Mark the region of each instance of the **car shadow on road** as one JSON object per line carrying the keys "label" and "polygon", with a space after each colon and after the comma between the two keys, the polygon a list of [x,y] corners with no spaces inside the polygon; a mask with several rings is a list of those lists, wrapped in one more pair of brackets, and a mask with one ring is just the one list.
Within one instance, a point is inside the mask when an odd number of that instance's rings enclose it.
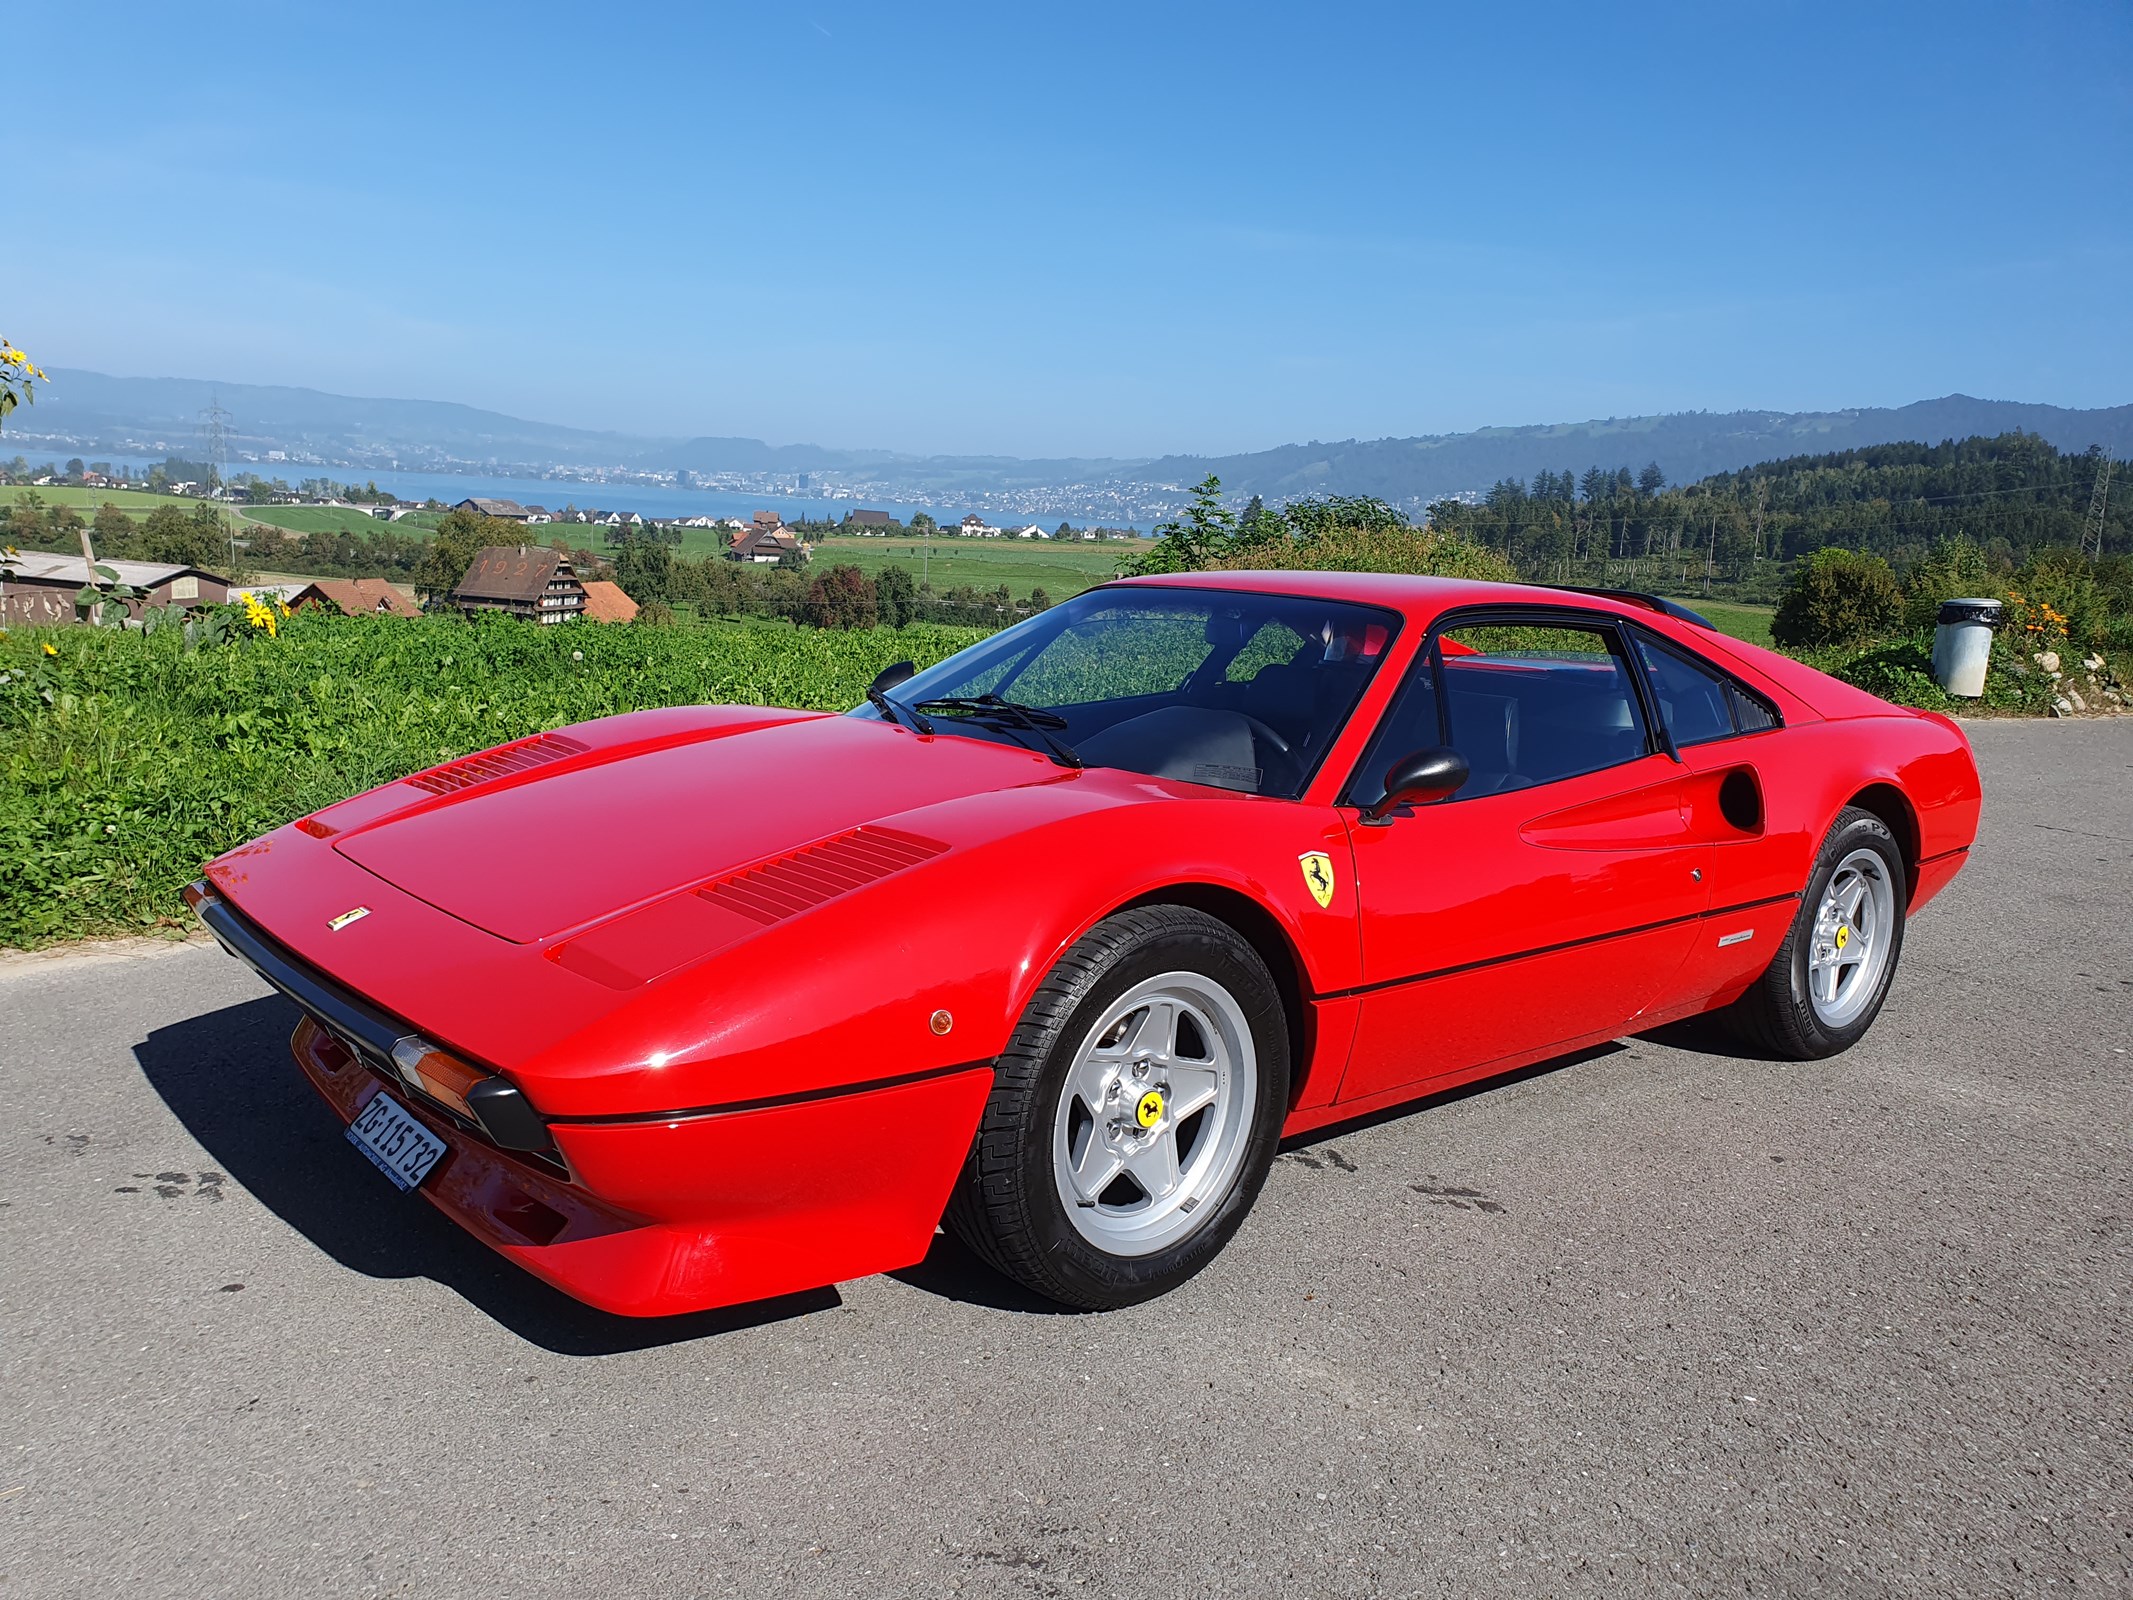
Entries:
{"label": "car shadow on road", "polygon": [[347,1143],[341,1124],[310,1087],[289,1054],[287,1041],[299,1014],[280,996],[267,996],[156,1029],[134,1051],[144,1075],[169,1108],[233,1181],[342,1266],[378,1278],[428,1277],[451,1289],[516,1336],[558,1354],[596,1356],[690,1341],[834,1308],[842,1302],[832,1288],[720,1311],[656,1319],[621,1318],[581,1305],[492,1253],[414,1195],[400,1195]]}
{"label": "car shadow on road", "polygon": [[952,1231],[944,1227],[934,1238],[926,1257],[914,1266],[888,1273],[891,1278],[941,1298],[998,1310],[1044,1315],[1086,1315],[1081,1309],[1048,1300],[1000,1274],[975,1255]]}
{"label": "car shadow on road", "polygon": [[1610,1041],[1493,1076],[1489,1076],[1431,1095],[1313,1129],[1284,1139],[1279,1146],[1283,1153],[1311,1147],[1378,1126],[1436,1110],[1482,1094],[1495,1092],[1623,1052],[1628,1047],[1620,1041]]}

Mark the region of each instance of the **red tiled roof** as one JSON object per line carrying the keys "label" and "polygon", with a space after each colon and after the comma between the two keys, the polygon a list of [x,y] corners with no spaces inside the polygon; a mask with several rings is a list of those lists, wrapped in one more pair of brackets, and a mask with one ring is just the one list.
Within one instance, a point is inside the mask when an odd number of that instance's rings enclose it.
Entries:
{"label": "red tiled roof", "polygon": [[419,608],[388,581],[382,578],[360,578],[350,579],[323,578],[313,580],[291,600],[294,607],[314,597],[334,606],[346,614],[387,614],[415,618],[422,614]]}
{"label": "red tiled roof", "polygon": [[596,622],[625,623],[633,621],[640,607],[618,584],[603,580],[583,580],[586,599],[582,615],[585,620]]}

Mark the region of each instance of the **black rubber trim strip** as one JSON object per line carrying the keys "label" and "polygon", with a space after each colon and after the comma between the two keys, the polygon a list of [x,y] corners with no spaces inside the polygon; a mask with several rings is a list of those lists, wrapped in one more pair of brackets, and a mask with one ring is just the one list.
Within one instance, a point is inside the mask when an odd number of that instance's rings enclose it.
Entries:
{"label": "black rubber trim strip", "polygon": [[968,1061],[847,1085],[838,1085],[746,1100],[672,1110],[591,1115],[554,1115],[546,1118],[551,1126],[594,1126],[662,1122],[720,1116],[846,1097],[915,1084],[982,1068],[991,1071],[991,1061]]}
{"label": "black rubber trim strip", "polygon": [[1729,916],[1801,898],[1801,890],[1604,933],[1443,968],[1339,990],[1321,992],[1316,998],[1324,1001],[1351,998],[1536,957],[1556,953],[1685,924]]}
{"label": "black rubber trim strip", "polygon": [[[225,949],[341,1039],[358,1047],[373,1070],[397,1087],[412,1094],[393,1062],[393,1050],[400,1040],[420,1036],[418,1031],[321,978],[203,884],[195,886],[194,913]],[[553,1154],[541,1116],[517,1087],[497,1076],[476,1087],[468,1101],[488,1139],[501,1149],[539,1154]],[[464,1125],[464,1120],[445,1111],[455,1124]]]}
{"label": "black rubber trim strip", "polygon": [[333,1031],[373,1053],[381,1063],[390,1065],[395,1044],[416,1031],[317,977],[220,898],[209,894],[195,904],[196,915],[224,948]]}

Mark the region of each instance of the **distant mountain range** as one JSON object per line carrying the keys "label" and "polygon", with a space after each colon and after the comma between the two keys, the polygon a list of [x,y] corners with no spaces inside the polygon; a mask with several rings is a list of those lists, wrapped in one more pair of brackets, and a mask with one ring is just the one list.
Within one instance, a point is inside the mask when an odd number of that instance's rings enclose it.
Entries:
{"label": "distant mountain range", "polygon": [[230,457],[290,477],[389,469],[537,476],[557,470],[627,476],[675,472],[764,485],[805,475],[826,492],[924,500],[953,496],[1010,507],[1104,514],[1126,503],[1159,508],[1212,471],[1233,495],[1259,494],[1274,502],[1315,494],[1370,494],[1410,508],[1541,472],[1658,463],[1673,483],[1788,456],[1906,440],[1928,442],[2022,429],[2073,452],[2097,443],[2117,457],[2133,456],[2133,405],[2087,410],[1952,395],[1901,407],[1818,412],[1699,412],[1516,427],[1410,438],[1299,444],[1225,456],[1174,455],[1148,459],[934,456],[722,437],[658,438],[540,423],[450,402],[352,398],[303,389],[177,379],[136,379],[63,369],[8,421],[10,453],[199,454],[205,409],[217,401],[230,415]]}
{"label": "distant mountain range", "polygon": [[1172,456],[1149,462],[1137,472],[1155,480],[1188,483],[1215,472],[1226,486],[1278,501],[1325,493],[1371,495],[1406,505],[1483,489],[1504,478],[1530,479],[1539,472],[1659,464],[1670,482],[1681,483],[1775,459],[1902,441],[1927,443],[2020,430],[2040,435],[2060,449],[2077,452],[2097,443],[2118,458],[2133,456],[2133,405],[2087,411],[1953,395],[1896,408],[1868,408],[1831,412],[1700,412],[1509,428],[1487,428],[1464,434],[1287,446],[1228,457]]}

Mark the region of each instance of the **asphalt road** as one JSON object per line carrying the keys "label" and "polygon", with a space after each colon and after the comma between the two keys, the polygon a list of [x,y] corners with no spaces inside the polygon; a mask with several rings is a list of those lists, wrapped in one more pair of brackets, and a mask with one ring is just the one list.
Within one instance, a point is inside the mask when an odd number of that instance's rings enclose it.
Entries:
{"label": "asphalt road", "polygon": [[2133,723],[1977,725],[1989,810],[1972,867],[1913,927],[1891,1004],[1865,1044],[1833,1063],[1786,1067],[1645,1039],[1285,1153],[1246,1229],[1211,1271],[1169,1300],[1106,1316],[1054,1314],[1025,1302],[943,1242],[922,1268],[743,1313],[648,1327],[587,1313],[503,1266],[365,1165],[283,1055],[290,1010],[212,947],[120,962],[35,964],[0,978],[0,1596],[1429,1595],[1692,1593],[1959,1595],[2133,1592],[2133,1180]]}

